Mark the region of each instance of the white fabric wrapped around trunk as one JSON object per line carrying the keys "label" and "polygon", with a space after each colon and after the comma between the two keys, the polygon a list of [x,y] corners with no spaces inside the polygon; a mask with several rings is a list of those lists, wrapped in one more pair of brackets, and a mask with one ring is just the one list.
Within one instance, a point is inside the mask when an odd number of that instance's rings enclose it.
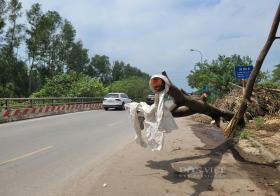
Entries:
{"label": "white fabric wrapped around trunk", "polygon": [[[130,114],[132,118],[134,128],[136,132],[136,142],[142,146],[150,148],[153,151],[158,150],[162,150],[164,139],[164,134],[173,130],[177,129],[177,126],[174,120],[172,115],[165,105],[165,101],[164,98],[169,89],[170,84],[168,79],[162,75],[154,75],[151,79],[156,78],[161,78],[165,83],[165,88],[162,92],[158,93],[152,88],[150,79],[150,87],[155,94],[155,100],[154,104],[150,106],[144,102],[138,103],[134,102],[129,104],[130,110]],[[144,123],[144,129],[142,129],[141,123]],[[141,117],[143,119],[144,116],[144,122],[141,121]]]}

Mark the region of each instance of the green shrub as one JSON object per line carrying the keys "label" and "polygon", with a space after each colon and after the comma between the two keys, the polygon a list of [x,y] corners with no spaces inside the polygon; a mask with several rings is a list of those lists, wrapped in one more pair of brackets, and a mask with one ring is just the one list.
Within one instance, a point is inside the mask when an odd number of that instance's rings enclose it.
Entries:
{"label": "green shrub", "polygon": [[254,120],[255,124],[258,129],[262,127],[265,121],[264,121],[263,117],[258,117],[254,118]]}
{"label": "green shrub", "polygon": [[250,130],[245,129],[241,130],[241,131],[239,135],[239,138],[242,139],[249,139],[249,135],[250,135],[249,131]]}
{"label": "green shrub", "polygon": [[279,82],[275,82],[271,80],[266,80],[258,84],[259,87],[270,88],[276,88],[274,89],[279,88],[280,84]]}
{"label": "green shrub", "polygon": [[254,141],[250,140],[250,143],[252,147],[257,148],[260,146]]}
{"label": "green shrub", "polygon": [[75,72],[69,72],[71,73],[66,73],[57,75],[52,78],[53,79],[48,79],[45,85],[39,91],[32,94],[32,97],[98,97],[103,96],[106,94],[106,90],[102,83],[99,81],[88,76],[82,74],[78,74]]}

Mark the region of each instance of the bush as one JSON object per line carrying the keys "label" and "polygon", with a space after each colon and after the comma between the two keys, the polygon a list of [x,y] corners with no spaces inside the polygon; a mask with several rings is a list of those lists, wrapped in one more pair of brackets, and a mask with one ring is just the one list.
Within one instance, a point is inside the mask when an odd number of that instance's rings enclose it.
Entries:
{"label": "bush", "polygon": [[68,96],[73,97],[100,97],[105,95],[106,93],[106,91],[102,83],[97,80],[91,78],[87,76],[83,76],[79,81],[74,83],[68,95]]}
{"label": "bush", "polygon": [[249,139],[250,134],[249,131],[250,130],[244,129],[240,131],[242,132],[239,133],[239,138],[242,139]]}
{"label": "bush", "polygon": [[88,76],[74,72],[69,72],[71,73],[66,73],[57,75],[52,78],[53,79],[48,79],[45,85],[39,91],[32,94],[32,97],[97,97],[104,96],[106,93],[105,88],[101,82]]}
{"label": "bush", "polygon": [[280,84],[277,82],[275,82],[271,80],[266,80],[264,81],[260,83],[259,83],[258,87],[260,87],[263,88],[261,87],[268,88],[275,88],[275,89],[279,88]]}
{"label": "bush", "polygon": [[265,121],[264,118],[259,116],[259,117],[254,118],[254,121],[257,129],[263,128],[261,127],[263,126]]}

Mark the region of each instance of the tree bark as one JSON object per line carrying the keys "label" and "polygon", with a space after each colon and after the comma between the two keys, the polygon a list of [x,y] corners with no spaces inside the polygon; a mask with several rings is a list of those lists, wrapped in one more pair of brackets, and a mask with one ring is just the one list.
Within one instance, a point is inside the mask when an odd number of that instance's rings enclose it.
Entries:
{"label": "tree bark", "polygon": [[274,93],[280,93],[280,89],[264,88],[263,87],[264,90]]}
{"label": "tree bark", "polygon": [[280,2],[278,5],[277,11],[274,18],[270,31],[269,35],[266,42],[257,59],[253,70],[252,71],[248,80],[244,94],[240,105],[238,111],[237,111],[225,130],[225,136],[229,137],[233,136],[235,131],[234,131],[239,122],[244,115],[247,109],[247,104],[250,99],[252,95],[254,84],[262,66],[263,62],[271,47],[275,39],[276,40],[277,39],[276,35],[279,24],[280,18]]}
{"label": "tree bark", "polygon": [[[173,85],[171,81],[169,80],[171,85],[169,91],[168,90],[168,95],[172,97],[174,101],[175,105],[171,108],[171,112],[174,117],[182,117],[191,115],[197,113],[204,114],[209,116],[215,120],[217,125],[219,125],[219,122],[221,117],[228,121],[229,121],[233,118],[234,114],[233,112],[221,110],[207,103],[200,100],[180,89],[174,85]],[[166,72],[162,72],[162,74],[166,76],[168,78]]]}

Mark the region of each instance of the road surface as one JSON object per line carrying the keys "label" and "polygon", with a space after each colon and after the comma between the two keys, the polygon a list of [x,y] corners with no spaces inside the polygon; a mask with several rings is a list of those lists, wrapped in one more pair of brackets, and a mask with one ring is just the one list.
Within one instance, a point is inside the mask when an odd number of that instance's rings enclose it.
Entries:
{"label": "road surface", "polygon": [[[247,161],[238,156],[226,141],[221,130],[214,126],[193,121],[191,117],[185,118],[176,118],[178,129],[166,134],[163,151],[159,152],[153,152],[143,148],[134,142],[131,143],[122,150],[115,154],[113,159],[102,174],[91,187],[90,196],[148,196],[152,195],[161,196],[280,196],[279,174],[275,168],[269,166]],[[108,186],[106,187],[101,186],[105,181]]]}
{"label": "road surface", "polygon": [[134,136],[127,111],[91,111],[85,112],[68,114],[28,120],[4,124],[0,125],[0,196],[25,196],[58,195],[65,194],[65,190],[68,196],[73,189],[73,193],[78,180],[85,179],[89,172],[99,174],[105,167],[108,159],[116,152],[132,141]]}

